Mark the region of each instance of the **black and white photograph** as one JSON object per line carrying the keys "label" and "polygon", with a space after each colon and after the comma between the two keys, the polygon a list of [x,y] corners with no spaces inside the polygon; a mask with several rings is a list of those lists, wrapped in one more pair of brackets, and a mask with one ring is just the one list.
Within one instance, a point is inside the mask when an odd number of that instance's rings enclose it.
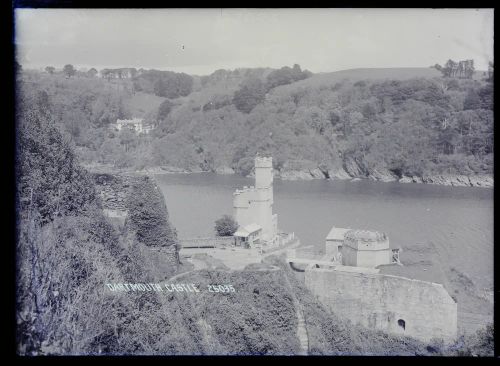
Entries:
{"label": "black and white photograph", "polygon": [[51,356],[397,356],[494,357],[494,87],[494,8],[45,8],[13,6],[13,29],[15,98],[15,353],[20,357]]}

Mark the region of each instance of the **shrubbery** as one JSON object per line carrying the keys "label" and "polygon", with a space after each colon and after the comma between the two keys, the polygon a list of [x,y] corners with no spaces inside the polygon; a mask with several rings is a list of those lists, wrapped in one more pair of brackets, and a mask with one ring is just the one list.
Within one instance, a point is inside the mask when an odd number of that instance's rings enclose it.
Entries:
{"label": "shrubbery", "polygon": [[136,234],[137,240],[141,243],[147,246],[158,247],[177,246],[177,234],[174,228],[170,224],[168,220],[168,213],[164,198],[160,190],[152,181],[150,177],[141,177],[135,181],[129,192],[127,203],[128,213],[127,224]]}
{"label": "shrubbery", "polygon": [[216,220],[215,225],[215,231],[218,236],[231,236],[235,233],[238,228],[238,224],[237,223],[232,217],[228,215],[223,215],[220,219]]}

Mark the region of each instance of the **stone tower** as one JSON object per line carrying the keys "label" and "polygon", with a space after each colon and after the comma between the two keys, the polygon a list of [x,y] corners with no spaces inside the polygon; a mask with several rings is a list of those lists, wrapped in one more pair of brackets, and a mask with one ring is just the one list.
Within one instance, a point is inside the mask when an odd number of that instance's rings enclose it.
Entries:
{"label": "stone tower", "polygon": [[277,215],[272,213],[273,203],[273,178],[272,157],[261,157],[257,156],[254,161],[255,165],[255,187],[245,187],[241,190],[236,190],[233,199],[234,217],[240,227],[255,223],[262,227],[262,240],[268,244],[275,244],[277,241]]}

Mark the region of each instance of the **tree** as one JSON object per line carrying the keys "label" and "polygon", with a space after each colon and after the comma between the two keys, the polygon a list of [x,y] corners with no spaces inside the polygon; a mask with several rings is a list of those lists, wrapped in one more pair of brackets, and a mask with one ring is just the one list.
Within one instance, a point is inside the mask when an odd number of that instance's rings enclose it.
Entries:
{"label": "tree", "polygon": [[490,61],[488,65],[488,77],[487,81],[491,82],[493,81],[494,69],[494,65],[492,61]]}
{"label": "tree", "polygon": [[178,242],[176,229],[170,224],[168,212],[164,198],[159,188],[150,177],[141,177],[134,181],[127,197],[126,204],[129,212],[128,221],[126,226],[134,232],[138,241],[146,246],[155,247],[176,247]]}
{"label": "tree", "polygon": [[241,111],[245,113],[249,113],[255,106],[263,102],[265,98],[266,90],[264,85],[261,80],[256,78],[252,78],[247,81],[240,89],[236,91],[233,98],[233,102],[237,108]]}
{"label": "tree", "polygon": [[76,69],[70,64],[68,64],[64,66],[63,71],[64,73],[68,78],[75,75],[76,73]]}
{"label": "tree", "polygon": [[88,76],[93,78],[94,77],[98,74],[98,72],[95,68],[91,68],[91,69],[87,71],[87,74]]}
{"label": "tree", "polygon": [[465,97],[464,102],[464,110],[471,110],[480,108],[481,104],[481,99],[479,95],[478,91],[477,91],[473,89],[469,89]]}
{"label": "tree", "polygon": [[45,70],[47,73],[52,75],[53,73],[54,75],[55,69],[55,68],[51,66],[47,66],[45,69]]}
{"label": "tree", "polygon": [[167,99],[159,106],[158,113],[158,119],[160,120],[164,120],[168,116],[172,109],[172,107],[175,105]]}
{"label": "tree", "polygon": [[125,152],[129,151],[130,147],[130,146],[136,139],[136,134],[130,128],[124,127],[120,132],[119,136],[120,140],[120,142],[125,148]]}
{"label": "tree", "polygon": [[227,215],[223,215],[220,219],[216,220],[215,225],[215,230],[218,236],[231,236],[235,233],[238,228],[238,224],[237,223],[231,216]]}

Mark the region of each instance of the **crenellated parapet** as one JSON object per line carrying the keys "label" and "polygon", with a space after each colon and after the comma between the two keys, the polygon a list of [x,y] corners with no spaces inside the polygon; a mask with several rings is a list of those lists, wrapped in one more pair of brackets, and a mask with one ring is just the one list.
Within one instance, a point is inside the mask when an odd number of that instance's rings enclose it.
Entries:
{"label": "crenellated parapet", "polygon": [[255,156],[255,168],[272,168],[272,157],[261,157],[257,156],[256,158]]}

